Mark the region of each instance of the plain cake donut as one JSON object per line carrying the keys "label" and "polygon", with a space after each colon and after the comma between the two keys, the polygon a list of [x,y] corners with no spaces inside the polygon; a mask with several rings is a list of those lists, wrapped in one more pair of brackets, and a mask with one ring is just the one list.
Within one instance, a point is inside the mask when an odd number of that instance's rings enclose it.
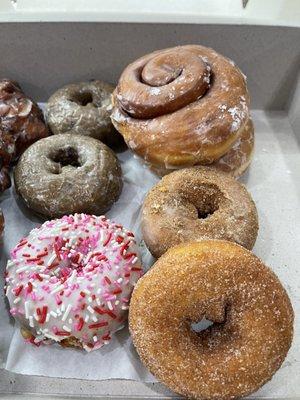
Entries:
{"label": "plain cake donut", "polygon": [[[141,359],[152,374],[172,390],[187,397],[202,400],[227,400],[247,395],[257,390],[272,377],[282,364],[290,347],[293,334],[293,310],[288,296],[276,275],[248,250],[232,242],[213,240],[178,245],[167,251],[138,282],[132,296],[129,314],[129,326],[134,344]],[[214,322],[212,326],[199,332],[193,331],[191,324],[204,319]]]}
{"label": "plain cake donut", "polygon": [[38,213],[53,218],[74,213],[84,213],[100,215],[108,211],[120,195],[122,188],[122,173],[118,159],[109,147],[93,138],[70,133],[50,136],[37,142],[28,148],[23,154],[15,168],[14,177],[16,190],[29,208]]}
{"label": "plain cake donut", "polygon": [[253,247],[257,236],[258,228],[258,218],[255,204],[245,187],[228,174],[208,167],[192,167],[173,172],[162,178],[147,194],[143,204],[141,224],[144,241],[154,257],[159,257],[169,248],[179,243],[193,240],[212,239],[221,239],[233,241],[249,249]]}

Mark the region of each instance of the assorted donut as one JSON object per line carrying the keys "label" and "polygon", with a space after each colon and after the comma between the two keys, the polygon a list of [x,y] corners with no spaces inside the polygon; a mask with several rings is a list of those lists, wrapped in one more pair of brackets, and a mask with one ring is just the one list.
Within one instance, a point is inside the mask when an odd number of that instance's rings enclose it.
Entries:
{"label": "assorted donut", "polygon": [[131,292],[142,272],[139,252],[133,233],[127,230],[121,225],[111,222],[103,216],[98,217],[84,214],[75,214],[46,222],[39,228],[33,229],[27,237],[22,239],[11,252],[11,258],[7,263],[6,294],[11,305],[10,313],[21,323],[25,337],[37,344],[47,341],[58,342],[65,346],[74,346],[83,347],[86,351],[94,350],[109,342],[113,333],[122,328],[125,323]]}
{"label": "assorted donut", "polygon": [[47,217],[54,218],[76,213],[84,213],[100,215],[108,211],[114,202],[118,199],[122,189],[122,174],[119,162],[112,150],[100,141],[93,138],[70,133],[54,135],[36,142],[23,153],[14,171],[15,188],[30,209]]}
{"label": "assorted donut", "polygon": [[[138,282],[133,293],[129,314],[129,326],[134,344],[142,360],[152,373],[174,391],[189,398],[202,399],[231,399],[247,395],[255,391],[270,379],[283,362],[290,347],[293,334],[293,310],[287,293],[274,273],[249,251],[235,243],[219,240],[202,240],[204,241],[184,243],[169,249]],[[204,319],[213,323],[210,327],[199,332],[193,329],[192,324]]]}
{"label": "assorted donut", "polygon": [[173,172],[167,175],[149,191],[144,201],[142,210],[141,225],[144,241],[154,257],[158,258],[170,248],[179,243],[207,239],[221,239],[235,242],[249,249],[253,249],[258,231],[258,218],[255,204],[245,187],[228,174],[205,167],[193,167]]}
{"label": "assorted donut", "polygon": [[[178,394],[199,400],[231,399],[249,395],[266,383],[280,367],[292,343],[294,314],[289,297],[276,275],[251,252],[258,234],[258,216],[255,204],[246,188],[236,180],[250,165],[254,148],[254,130],[249,110],[250,102],[245,76],[232,61],[209,48],[197,45],[186,45],[157,51],[142,57],[128,65],[121,75],[116,88],[99,80],[69,84],[56,91],[46,103],[45,118],[36,103],[24,94],[17,83],[6,79],[0,80],[0,193],[10,186],[10,171],[14,163],[13,173],[15,190],[25,206],[39,218],[48,219],[12,247],[5,274],[5,291],[10,313],[18,323],[25,342],[38,346],[48,344],[84,349],[89,352],[110,343],[114,334],[125,326],[129,313],[129,330],[135,347],[142,361],[155,377]],[[143,268],[140,248],[135,234],[105,215],[119,199],[123,187],[122,172],[118,157],[113,149],[123,141],[156,174],[163,177],[147,194],[142,205],[140,225],[144,242],[157,261],[146,273]],[[209,324],[198,331],[194,325],[208,320]],[[0,235],[4,228],[4,217],[0,209]]]}

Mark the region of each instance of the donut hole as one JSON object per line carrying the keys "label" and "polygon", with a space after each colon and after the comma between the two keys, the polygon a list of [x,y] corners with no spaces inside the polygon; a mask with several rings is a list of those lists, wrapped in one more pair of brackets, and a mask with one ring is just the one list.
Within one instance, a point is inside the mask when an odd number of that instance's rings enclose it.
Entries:
{"label": "donut hole", "polygon": [[213,215],[219,208],[220,205],[223,198],[223,195],[219,189],[214,185],[206,185],[197,189],[197,195],[190,200],[196,209],[197,215],[196,213],[197,219],[201,220],[206,219]]}
{"label": "donut hole", "polygon": [[77,149],[73,147],[69,146],[69,147],[62,148],[55,151],[49,158],[53,161],[58,164],[59,168],[58,169],[53,172],[60,175],[62,167],[71,166],[77,168],[82,166]]}
{"label": "donut hole", "polygon": [[211,216],[214,212],[218,210],[218,207],[210,207],[208,208],[202,209],[197,208],[197,213],[198,219],[205,219]]}
{"label": "donut hole", "polygon": [[76,103],[81,106],[85,106],[89,104],[93,103],[93,94],[89,91],[85,91],[87,92],[81,92],[77,93],[75,98],[72,101]]}

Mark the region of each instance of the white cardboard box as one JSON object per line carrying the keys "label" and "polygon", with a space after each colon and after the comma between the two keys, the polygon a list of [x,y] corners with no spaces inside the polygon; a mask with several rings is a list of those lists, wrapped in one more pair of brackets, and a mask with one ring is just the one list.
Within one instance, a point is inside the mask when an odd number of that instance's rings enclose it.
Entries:
{"label": "white cardboard box", "polygon": [[[28,94],[38,101],[45,101],[54,90],[69,82],[98,78],[114,83],[127,63],[152,50],[187,43],[197,43],[209,46],[234,60],[247,76],[252,100],[252,108],[258,110],[253,113],[257,140],[256,153],[249,173],[244,179],[258,206],[261,227],[257,244],[254,250],[268,264],[273,267],[286,286],[284,264],[291,275],[295,273],[294,280],[300,275],[299,266],[300,253],[299,249],[300,195],[299,187],[300,177],[300,81],[298,77],[300,61],[300,29],[291,27],[239,25],[163,23],[70,23],[58,22],[11,23],[0,23],[0,76],[17,80]],[[52,395],[77,397],[165,398],[174,396],[163,385],[126,381],[99,381],[67,380],[13,374],[0,370],[0,395],[14,397],[18,394]],[[296,345],[300,348],[299,303],[300,287],[292,289],[293,300],[296,316]],[[295,370],[299,379],[293,380],[294,389],[288,397],[283,392],[279,398],[300,399],[300,375],[299,364]],[[268,398],[268,391],[258,398]],[[6,350],[0,347],[0,354]]]}

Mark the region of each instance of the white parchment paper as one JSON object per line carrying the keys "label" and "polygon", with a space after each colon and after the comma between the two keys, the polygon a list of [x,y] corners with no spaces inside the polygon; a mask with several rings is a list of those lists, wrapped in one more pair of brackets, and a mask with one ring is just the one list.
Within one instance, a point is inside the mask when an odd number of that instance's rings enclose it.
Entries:
{"label": "white parchment paper", "polygon": [[[300,395],[300,252],[299,240],[300,236],[300,138],[293,133],[287,118],[277,113],[270,118],[263,112],[253,112],[256,134],[256,151],[250,170],[242,179],[255,200],[258,209],[260,224],[260,231],[254,251],[262,260],[274,270],[286,288],[292,301],[295,313],[295,331],[293,345],[281,369],[275,374],[274,378],[255,394],[256,398],[294,398]],[[18,329],[14,328],[2,295],[0,302],[0,351],[2,366],[11,371],[23,374],[68,378],[76,378],[96,380],[115,378],[131,379],[146,382],[156,381],[142,365],[132,345],[127,328],[117,333],[108,346],[88,354],[79,350],[64,349],[57,345],[34,347],[26,344],[20,336]],[[148,190],[158,179],[134,157],[127,151],[118,155],[122,165],[124,184],[122,196],[107,215],[119,221],[140,236],[139,216],[142,200]],[[42,221],[27,210],[17,198],[12,189],[1,196],[0,201],[5,214],[6,226],[1,252],[1,267],[3,272],[9,251],[21,237],[27,234],[29,230]],[[144,248],[144,258],[146,265],[150,265],[151,259]]]}

